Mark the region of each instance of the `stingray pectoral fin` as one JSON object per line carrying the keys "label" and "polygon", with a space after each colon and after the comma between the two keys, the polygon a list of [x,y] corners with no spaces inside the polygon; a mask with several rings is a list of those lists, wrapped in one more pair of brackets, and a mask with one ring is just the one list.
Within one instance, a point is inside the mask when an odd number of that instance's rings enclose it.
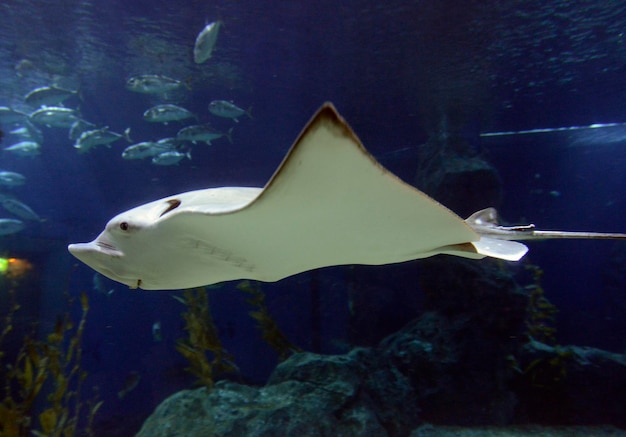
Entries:
{"label": "stingray pectoral fin", "polygon": [[518,261],[527,253],[528,247],[522,243],[514,241],[497,239],[481,236],[480,240],[469,243],[475,248],[477,253],[482,255],[509,261]]}

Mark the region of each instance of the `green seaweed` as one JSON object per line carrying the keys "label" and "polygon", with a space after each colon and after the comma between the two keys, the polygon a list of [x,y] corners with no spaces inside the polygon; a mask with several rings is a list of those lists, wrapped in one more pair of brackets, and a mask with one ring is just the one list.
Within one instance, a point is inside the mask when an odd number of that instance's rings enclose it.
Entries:
{"label": "green seaweed", "polygon": [[544,290],[541,284],[541,280],[543,275],[543,270],[539,267],[535,265],[526,265],[525,269],[531,272],[533,279],[533,283],[524,288],[529,294],[528,310],[526,324],[526,334],[536,340],[553,346],[556,342],[556,330],[555,326],[556,320],[556,315],[559,311],[545,296]]}
{"label": "green seaweed", "polygon": [[[20,437],[34,435],[38,437],[48,437],[57,436],[70,437],[76,435],[83,404],[80,396],[86,373],[81,368],[82,349],[81,342],[89,307],[87,295],[83,293],[80,298],[81,310],[81,317],[76,329],[68,313],[58,318],[53,332],[47,335],[46,340],[37,340],[32,333],[25,336],[21,347],[11,364],[4,362],[7,358],[5,353],[0,353],[0,363],[4,376],[4,396],[0,404],[0,437]],[[12,304],[4,319],[4,326],[0,335],[0,347],[13,328],[14,315],[20,308],[15,299],[15,292],[10,289],[9,294]],[[93,435],[91,428],[94,417],[103,402],[89,402],[86,435]],[[36,415],[33,408],[36,402],[43,405],[43,411]],[[42,398],[46,393],[45,401],[41,402]],[[71,307],[73,299],[68,299]]]}
{"label": "green seaweed", "polygon": [[252,296],[245,300],[257,309],[249,312],[249,315],[257,321],[258,327],[262,334],[262,338],[275,350],[278,355],[278,359],[282,362],[294,353],[302,352],[302,349],[291,343],[285,334],[279,329],[278,325],[269,313],[265,300],[265,295],[260,289],[259,285],[254,286],[250,281],[245,280],[239,283],[236,288]]}
{"label": "green seaweed", "polygon": [[554,349],[554,355],[547,357],[536,358],[527,365],[523,372],[524,376],[527,377],[533,387],[542,388],[555,387],[564,381],[567,376],[567,370],[568,362],[573,359],[574,354],[570,349],[557,346]]}
{"label": "green seaweed", "polygon": [[206,288],[198,288],[185,290],[182,297],[178,296],[172,296],[178,301],[185,305],[188,309],[182,315],[186,323],[185,329],[188,333],[188,338],[177,340],[176,348],[188,361],[190,365],[185,369],[198,378],[197,383],[206,387],[208,393],[213,387],[215,374],[225,372],[234,372],[238,370],[234,364],[232,358],[224,349],[219,338],[217,329],[215,325],[210,310]]}

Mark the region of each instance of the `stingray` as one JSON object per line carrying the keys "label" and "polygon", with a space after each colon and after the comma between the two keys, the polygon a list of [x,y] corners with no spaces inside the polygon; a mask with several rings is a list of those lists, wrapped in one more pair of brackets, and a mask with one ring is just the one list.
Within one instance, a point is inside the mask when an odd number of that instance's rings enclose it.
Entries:
{"label": "stingray", "polygon": [[356,264],[367,265],[383,265],[445,254],[477,259],[487,256],[517,262],[529,249],[517,240],[555,238],[626,238],[626,234],[577,233],[536,230],[533,225],[505,227],[499,225],[496,211],[492,208],[479,211],[465,220],[414,187],[404,182],[387,170],[366,150],[352,130],[331,104],[327,103],[321,107],[305,127],[265,187],[221,187],[192,191],[174,195],[133,208],[112,218],[98,237],[90,243],[70,244],[68,248],[73,255],[106,277],[134,288],[150,290],[182,289],[242,279],[273,282],[298,273],[328,266]]}

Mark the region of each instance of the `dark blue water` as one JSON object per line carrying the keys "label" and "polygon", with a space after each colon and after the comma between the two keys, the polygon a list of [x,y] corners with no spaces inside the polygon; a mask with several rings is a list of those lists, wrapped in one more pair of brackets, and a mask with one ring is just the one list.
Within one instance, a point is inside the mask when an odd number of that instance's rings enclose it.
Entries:
{"label": "dark blue water", "polygon": [[[369,150],[409,184],[414,181],[420,147],[436,130],[443,117],[453,115],[458,132],[496,168],[504,189],[501,212],[507,222],[536,223],[540,228],[624,232],[626,141],[572,146],[568,139],[537,136],[527,142],[514,137],[496,143],[482,142],[478,133],[626,121],[625,97],[626,41],[622,27],[626,14],[624,2],[463,1],[367,2],[360,1],[268,2],[130,1],[4,1],[0,7],[0,105],[31,112],[22,97],[33,88],[61,82],[81,92],[66,105],[80,110],[82,118],[120,133],[129,126],[134,142],[173,136],[184,124],[157,125],[144,122],[141,114],[159,99],[126,90],[127,78],[142,74],[160,74],[188,81],[191,89],[175,101],[223,131],[233,127],[233,145],[223,140],[193,147],[192,160],[166,167],[121,159],[124,140],[80,156],[73,148],[66,129],[45,128],[41,156],[22,159],[2,153],[0,168],[25,174],[28,183],[10,191],[46,220],[0,242],[0,251],[31,258],[38,274],[30,290],[27,320],[38,320],[42,331],[54,325],[55,315],[65,307],[63,291],[88,293],[91,303],[84,343],[83,368],[90,374],[85,384],[97,386],[104,404],[96,422],[103,434],[125,422],[132,432],[165,396],[191,385],[193,378],[184,372],[185,362],[174,349],[176,339],[183,336],[182,306],[167,292],[133,291],[109,282],[115,292],[107,297],[92,289],[93,270],[77,263],[65,250],[66,243],[92,240],[112,216],[134,206],[178,192],[217,186],[263,186],[311,115],[325,101],[332,101]],[[527,260],[545,270],[543,285],[550,300],[559,307],[558,342],[594,346],[622,352],[624,348],[624,281],[623,247],[613,242],[558,241],[532,244]],[[305,349],[329,353],[344,352],[350,344],[348,290],[358,272],[334,268],[263,286],[270,310],[292,341]],[[226,348],[235,358],[241,373],[232,378],[262,384],[277,360],[257,332],[244,297],[231,283],[209,290],[212,312]],[[392,290],[394,299],[369,309],[374,320],[387,313],[400,314],[403,323],[418,314],[405,314],[407,299],[419,308],[417,263],[402,266],[365,269],[376,295]],[[193,64],[193,39],[208,21],[224,21],[212,59],[202,65]],[[252,109],[252,119],[243,116],[238,124],[210,115],[207,103],[220,98]],[[312,333],[311,289],[320,287],[322,324]],[[142,375],[138,387],[121,400],[116,397],[130,371]],[[151,330],[154,322],[161,322],[163,342],[154,342]],[[381,323],[381,337],[400,327]],[[1,147],[12,143],[6,134]]]}

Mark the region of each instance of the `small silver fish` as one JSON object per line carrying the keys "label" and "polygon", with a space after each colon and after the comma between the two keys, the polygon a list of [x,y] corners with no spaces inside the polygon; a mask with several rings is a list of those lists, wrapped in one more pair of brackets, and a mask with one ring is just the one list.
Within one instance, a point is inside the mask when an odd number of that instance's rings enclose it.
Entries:
{"label": "small silver fish", "polygon": [[165,94],[174,91],[178,91],[184,88],[189,88],[189,85],[185,82],[180,81],[166,76],[158,75],[140,75],[129,78],[126,84],[126,88],[131,91],[144,94]]}
{"label": "small silver fish", "polygon": [[12,197],[4,196],[0,196],[0,203],[4,209],[18,217],[25,220],[36,221],[42,221],[38,214],[35,213],[29,206],[18,200]]}
{"label": "small silver fish", "polygon": [[96,125],[85,120],[80,119],[72,124],[68,133],[69,140],[75,141],[79,138],[82,133],[86,131],[95,129]]}
{"label": "small silver fish", "polygon": [[17,233],[25,228],[25,224],[21,220],[6,218],[0,218],[0,234],[1,236]]}
{"label": "small silver fish", "polygon": [[194,117],[196,116],[186,109],[176,105],[170,104],[161,104],[150,108],[144,112],[143,116],[146,121],[151,122],[158,122],[166,124],[172,121],[178,121]]}
{"label": "small silver fish", "polygon": [[157,321],[153,323],[152,328],[152,333],[153,341],[159,343],[157,342],[162,342],[163,338],[162,334],[161,321]]}
{"label": "small silver fish", "polygon": [[211,141],[218,139],[225,136],[232,145],[232,132],[233,128],[230,128],[226,133],[219,131],[211,126],[210,124],[204,124],[202,125],[194,125],[188,126],[179,130],[176,136],[178,139],[191,142],[195,145],[198,141],[204,142],[208,145],[211,145]]}
{"label": "small silver fish", "polygon": [[78,95],[77,91],[70,90],[58,87],[53,85],[54,86],[47,86],[36,88],[29,92],[23,99],[26,103],[36,107],[59,105],[69,98]]}
{"label": "small silver fish", "polygon": [[0,186],[9,187],[15,187],[23,185],[26,181],[26,177],[19,173],[10,171],[0,171]]}
{"label": "small silver fish", "polygon": [[4,148],[4,151],[8,152],[14,155],[21,157],[34,157],[40,154],[40,146],[38,143],[31,141],[22,141]]}
{"label": "small silver fish", "polygon": [[156,156],[154,156],[151,162],[156,165],[166,166],[173,165],[177,164],[186,157],[191,161],[191,156],[190,152],[169,151],[160,154]]}
{"label": "small silver fish", "polygon": [[115,288],[110,288],[106,287],[105,282],[109,280],[102,275],[96,272],[93,276],[92,279],[93,290],[106,296],[109,297],[115,292]]}
{"label": "small silver fish", "polygon": [[23,121],[28,118],[28,114],[15,110],[5,106],[0,106],[0,124],[9,124]]}
{"label": "small silver fish", "polygon": [[61,107],[45,107],[31,113],[30,118],[33,122],[44,125],[48,127],[63,128],[70,128],[79,118],[76,111],[72,109]]}
{"label": "small silver fish", "polygon": [[149,141],[147,142],[141,142],[127,147],[122,153],[122,158],[128,160],[133,160],[142,159],[155,156],[165,152],[175,150],[175,145],[162,142],[163,143]]}
{"label": "small silver fish", "polygon": [[89,151],[93,148],[100,145],[106,145],[108,146],[112,143],[124,137],[129,138],[129,128],[125,130],[124,135],[113,132],[109,130],[108,126],[99,129],[89,130],[82,133],[74,145],[79,153],[85,153]]}
{"label": "small silver fish", "polygon": [[37,127],[26,118],[21,122],[19,126],[9,132],[17,137],[22,140],[36,142],[41,144],[43,141],[43,134],[39,128]]}
{"label": "small silver fish", "polygon": [[17,127],[13,129],[9,132],[10,134],[20,136],[24,136],[28,135],[28,130],[26,127],[22,126],[21,127]]}
{"label": "small silver fish", "polygon": [[127,374],[125,380],[124,385],[122,390],[118,391],[117,395],[119,399],[123,399],[126,395],[135,389],[138,385],[141,379],[141,374],[136,371],[132,371]]}
{"label": "small silver fish", "polygon": [[223,100],[215,100],[210,103],[208,107],[209,111],[214,115],[225,118],[229,118],[238,123],[238,117],[239,117],[245,114],[250,118],[252,118],[251,111],[251,107],[247,111],[239,107],[233,103]]}
{"label": "small silver fish", "polygon": [[197,36],[194,46],[193,53],[195,63],[200,64],[204,62],[210,58],[216,43],[220,27],[221,27],[222,23],[221,21],[217,21],[207,24]]}

